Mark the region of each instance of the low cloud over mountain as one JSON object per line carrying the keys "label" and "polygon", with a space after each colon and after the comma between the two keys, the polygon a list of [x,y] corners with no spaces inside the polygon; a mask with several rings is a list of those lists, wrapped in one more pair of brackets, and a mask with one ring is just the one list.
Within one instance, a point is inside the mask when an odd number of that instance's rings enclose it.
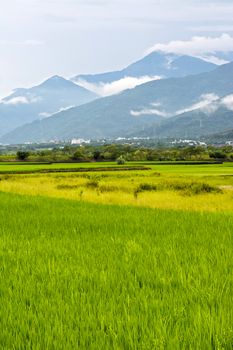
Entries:
{"label": "low cloud over mountain", "polygon": [[203,135],[222,130],[226,127],[233,127],[232,97],[233,89],[233,62],[219,67],[213,71],[196,75],[192,75],[180,78],[163,79],[149,82],[116,95],[98,99],[90,103],[58,113],[48,118],[25,125],[8,134],[1,138],[1,142],[47,141],[53,139],[70,139],[74,137],[88,138],[117,137],[132,135],[147,135],[155,137],[167,137],[191,135]]}
{"label": "low cloud over mountain", "polygon": [[91,101],[98,97],[97,95],[59,76],[54,76],[41,84],[28,89],[16,89],[10,96],[6,97],[0,101],[0,135],[10,131],[23,124],[31,122],[34,120],[48,117],[56,113],[63,111],[72,106],[77,106]]}
{"label": "low cloud over mountain", "polygon": [[[227,54],[233,50],[233,37],[228,34],[223,34],[218,37],[195,36],[191,40],[183,41],[182,40],[172,41],[166,44],[162,44],[158,43],[151,47],[146,54],[159,51],[166,53],[172,53],[180,55],[190,55],[195,57],[199,57],[207,61],[220,65],[229,62],[227,58]],[[225,54],[225,59],[223,58]],[[220,55],[217,53],[221,53]]]}
{"label": "low cloud over mountain", "polygon": [[97,82],[96,83],[92,82],[85,81],[84,79],[77,79],[75,80],[78,85],[83,87],[91,91],[92,91],[101,96],[108,96],[116,94],[128,89],[132,89],[140,85],[154,80],[158,80],[162,78],[163,77],[157,76],[153,76],[131,77],[127,77],[127,76],[123,78],[109,83]]}

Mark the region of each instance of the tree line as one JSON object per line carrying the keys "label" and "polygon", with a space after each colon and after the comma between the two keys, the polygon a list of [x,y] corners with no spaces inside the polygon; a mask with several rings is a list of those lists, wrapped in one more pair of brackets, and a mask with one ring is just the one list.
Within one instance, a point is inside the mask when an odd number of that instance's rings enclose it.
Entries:
{"label": "tree line", "polygon": [[42,162],[69,161],[79,162],[104,161],[116,161],[120,162],[135,161],[207,161],[214,160],[233,161],[233,147],[231,146],[218,147],[210,146],[204,147],[200,146],[178,147],[160,147],[150,148],[138,146],[109,144],[111,145],[97,146],[67,146],[50,149],[34,150],[21,149],[13,154],[9,154],[5,153],[0,156],[0,160],[10,160]]}

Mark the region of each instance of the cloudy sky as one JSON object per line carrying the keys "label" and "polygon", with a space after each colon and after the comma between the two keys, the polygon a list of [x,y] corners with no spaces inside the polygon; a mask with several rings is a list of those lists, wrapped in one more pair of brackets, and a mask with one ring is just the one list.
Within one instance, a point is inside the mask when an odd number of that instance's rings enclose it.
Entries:
{"label": "cloudy sky", "polygon": [[70,77],[80,73],[93,73],[122,68],[151,50],[151,48],[199,54],[207,47],[211,50],[233,50],[233,0],[228,0],[1,0],[0,15],[0,96],[9,93],[13,88],[33,85],[52,75],[58,74],[66,77]]}

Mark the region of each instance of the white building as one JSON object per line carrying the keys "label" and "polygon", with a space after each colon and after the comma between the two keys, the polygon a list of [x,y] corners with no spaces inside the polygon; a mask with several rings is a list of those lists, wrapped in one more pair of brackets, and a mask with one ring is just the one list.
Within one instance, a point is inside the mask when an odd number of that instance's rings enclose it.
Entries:
{"label": "white building", "polygon": [[78,139],[72,139],[71,141],[71,145],[79,145],[85,143],[89,144],[90,142],[90,140],[85,140],[80,138]]}

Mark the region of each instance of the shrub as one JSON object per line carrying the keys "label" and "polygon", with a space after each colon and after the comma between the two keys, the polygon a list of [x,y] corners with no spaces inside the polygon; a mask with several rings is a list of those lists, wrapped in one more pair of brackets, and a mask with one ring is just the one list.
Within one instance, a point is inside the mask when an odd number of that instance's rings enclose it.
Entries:
{"label": "shrub", "polygon": [[135,199],[137,199],[138,195],[140,192],[149,191],[157,191],[157,189],[158,189],[156,185],[145,183],[140,184],[133,192],[134,194]]}
{"label": "shrub", "polygon": [[167,187],[176,191],[180,191],[183,192],[183,195],[196,195],[210,193],[220,193],[221,191],[219,188],[212,186],[206,183],[200,183],[196,182],[198,183],[176,183],[168,184]]}
{"label": "shrub", "polygon": [[215,151],[213,152],[212,152],[209,154],[210,158],[219,159],[226,159],[227,157],[227,155],[221,151]]}
{"label": "shrub", "polygon": [[101,152],[99,150],[95,150],[97,151],[94,151],[93,156],[94,160],[100,160],[102,157]]}
{"label": "shrub", "polygon": [[125,164],[125,160],[121,154],[120,158],[119,156],[116,161],[118,165],[124,165]]}
{"label": "shrub", "polygon": [[90,180],[86,183],[86,187],[94,189],[99,187],[99,182],[97,180],[93,179]]}
{"label": "shrub", "polygon": [[143,183],[141,184],[140,184],[138,188],[140,192],[145,191],[156,191],[157,189],[157,185],[147,183]]}
{"label": "shrub", "polygon": [[25,160],[29,157],[30,153],[26,151],[18,151],[17,154],[17,159],[20,160],[24,161]]}
{"label": "shrub", "polygon": [[222,191],[218,188],[217,188],[205,183],[192,183],[187,191],[187,194],[193,194],[195,195],[209,193],[218,193]]}
{"label": "shrub", "polygon": [[85,159],[85,157],[82,150],[80,150],[82,149],[78,150],[72,155],[71,159],[75,161],[80,161]]}

